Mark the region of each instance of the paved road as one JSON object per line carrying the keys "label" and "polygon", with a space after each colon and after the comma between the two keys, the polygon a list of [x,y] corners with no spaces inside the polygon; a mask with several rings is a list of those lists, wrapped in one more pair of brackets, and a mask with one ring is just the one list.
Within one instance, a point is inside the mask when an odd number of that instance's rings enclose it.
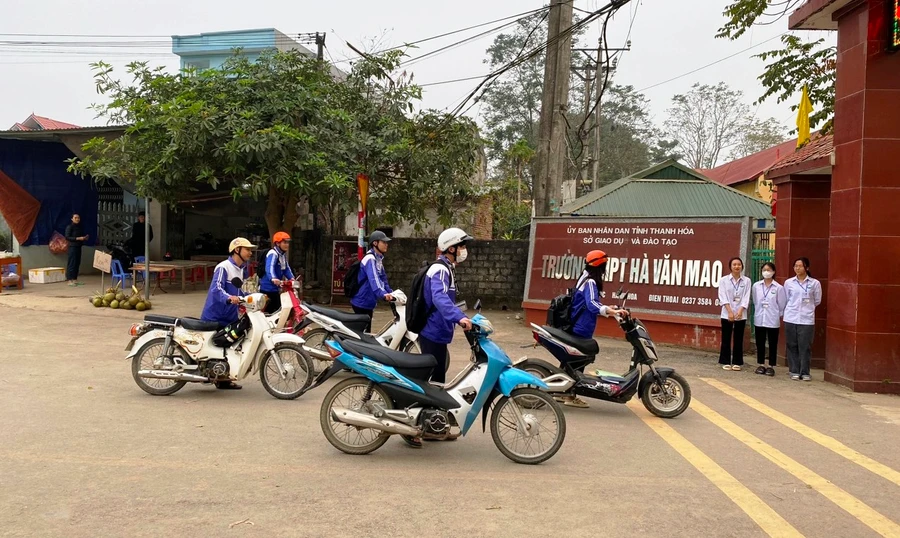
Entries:
{"label": "paved road", "polygon": [[[900,400],[894,397],[855,394],[817,380],[809,384],[716,369],[709,354],[665,347],[664,362],[689,377],[695,400],[690,410],[674,421],[655,419],[640,404],[624,406],[592,401],[590,409],[567,409],[568,437],[558,456],[539,466],[515,465],[500,454],[489,437],[476,428],[455,443],[429,443],[422,451],[409,448],[396,437],[370,456],[351,457],[332,449],[319,430],[318,412],[324,388],[289,403],[271,398],[256,379],[236,393],[191,385],[171,397],[152,397],[137,389],[122,351],[133,315],[71,306],[62,299],[26,306],[4,294],[0,300],[0,536],[421,536],[598,536],[621,535],[703,536],[900,536]],[[497,328],[496,340],[512,355],[542,355],[541,349],[520,349],[532,336],[506,312],[489,312]],[[626,349],[621,342],[604,340],[598,367],[622,371]],[[451,373],[461,370],[467,357],[463,343],[456,343]]]}

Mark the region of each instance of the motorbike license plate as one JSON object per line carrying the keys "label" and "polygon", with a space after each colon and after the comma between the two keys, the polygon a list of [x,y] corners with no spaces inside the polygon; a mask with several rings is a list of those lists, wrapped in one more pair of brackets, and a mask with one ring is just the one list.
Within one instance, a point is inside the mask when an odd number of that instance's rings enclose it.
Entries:
{"label": "motorbike license plate", "polygon": [[128,344],[126,345],[125,350],[127,352],[131,350],[137,338],[132,338]]}

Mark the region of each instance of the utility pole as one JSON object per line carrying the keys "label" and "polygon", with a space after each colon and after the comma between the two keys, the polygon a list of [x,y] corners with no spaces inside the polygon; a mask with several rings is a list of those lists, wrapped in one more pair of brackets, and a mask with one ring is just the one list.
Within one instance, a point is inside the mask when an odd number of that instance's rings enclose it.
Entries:
{"label": "utility pole", "polygon": [[325,41],[326,33],[322,32],[323,33],[315,32],[315,43],[317,46],[317,60],[323,61],[324,57],[324,53]]}
{"label": "utility pole", "polygon": [[597,61],[596,60],[595,85],[596,91],[593,125],[593,137],[592,152],[593,160],[591,164],[591,171],[590,176],[592,192],[599,188],[600,145],[601,115],[601,99],[604,88],[600,78],[603,74],[602,59],[603,44],[602,36],[598,38]]}
{"label": "utility pole", "polygon": [[565,141],[566,135],[566,123],[563,115],[567,108],[569,85],[569,72],[571,65],[571,31],[573,12],[573,0],[552,0],[548,21],[548,45],[546,51],[544,79],[536,161],[537,176],[534,187],[534,216],[551,216],[558,208],[562,195],[562,182],[565,171],[567,149]]}

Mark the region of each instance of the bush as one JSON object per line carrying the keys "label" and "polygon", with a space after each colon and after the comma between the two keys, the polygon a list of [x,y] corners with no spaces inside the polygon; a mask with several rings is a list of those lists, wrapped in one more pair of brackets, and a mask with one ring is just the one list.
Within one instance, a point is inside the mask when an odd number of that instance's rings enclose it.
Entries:
{"label": "bush", "polygon": [[11,233],[7,230],[0,230],[0,251],[12,251],[12,242]]}

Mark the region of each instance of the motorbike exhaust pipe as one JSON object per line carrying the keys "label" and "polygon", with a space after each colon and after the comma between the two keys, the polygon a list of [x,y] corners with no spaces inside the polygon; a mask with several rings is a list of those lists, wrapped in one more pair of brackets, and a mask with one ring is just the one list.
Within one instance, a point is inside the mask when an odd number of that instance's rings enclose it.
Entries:
{"label": "motorbike exhaust pipe", "polygon": [[333,360],[329,353],[325,351],[319,349],[306,346],[303,346],[303,349],[308,352],[311,357],[320,360],[324,360],[329,361]]}
{"label": "motorbike exhaust pipe", "polygon": [[207,382],[210,378],[191,374],[166,370],[141,370],[137,373],[140,377],[147,378],[165,379],[177,381],[202,382]]}
{"label": "motorbike exhaust pipe", "polygon": [[356,426],[375,429],[395,434],[414,436],[421,435],[419,429],[385,418],[377,418],[371,415],[361,413],[345,408],[332,408],[331,414],[334,421]]}

